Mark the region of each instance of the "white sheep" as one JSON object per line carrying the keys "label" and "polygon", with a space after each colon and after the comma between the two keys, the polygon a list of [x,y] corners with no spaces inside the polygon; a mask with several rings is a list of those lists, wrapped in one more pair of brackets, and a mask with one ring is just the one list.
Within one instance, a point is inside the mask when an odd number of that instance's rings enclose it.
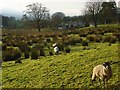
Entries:
{"label": "white sheep", "polygon": [[55,43],[52,45],[54,49],[54,51],[57,55],[59,53],[59,49],[56,43]]}
{"label": "white sheep", "polygon": [[59,49],[56,45],[54,48],[54,51],[57,55],[59,53]]}
{"label": "white sheep", "polygon": [[[98,66],[94,67],[92,77],[92,85],[94,80],[95,82],[96,77],[98,77],[100,82],[100,80],[104,81],[104,87],[107,86],[108,81],[112,76],[112,72],[111,67],[109,62],[106,62],[101,65],[96,65]],[[101,82],[100,83],[101,85]]]}

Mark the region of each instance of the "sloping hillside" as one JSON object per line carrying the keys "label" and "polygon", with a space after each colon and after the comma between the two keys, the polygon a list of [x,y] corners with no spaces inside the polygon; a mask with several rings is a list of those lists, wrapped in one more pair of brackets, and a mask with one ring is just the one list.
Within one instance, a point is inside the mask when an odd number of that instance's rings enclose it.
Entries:
{"label": "sloping hillside", "polygon": [[[118,62],[119,64],[118,57],[118,44],[112,44],[112,46],[108,46],[108,43],[94,43],[96,44],[90,43],[87,49],[83,51],[83,47],[78,45],[74,46],[71,47],[71,53],[68,54],[64,53],[63,53],[59,55],[50,56],[42,57],[38,60],[33,60],[27,59],[22,60],[22,64],[15,64],[15,61],[3,62],[2,69],[2,80],[3,88],[47,88],[63,88],[61,87],[68,88],[80,88],[84,87],[89,88],[93,88],[91,85],[90,87],[91,82],[90,81],[93,67],[106,61],[107,61],[111,62],[112,66],[113,73],[113,77],[110,79],[109,83],[109,87],[117,88],[120,83],[118,79]],[[94,88],[98,87],[98,86],[97,82],[95,86],[94,85]]]}

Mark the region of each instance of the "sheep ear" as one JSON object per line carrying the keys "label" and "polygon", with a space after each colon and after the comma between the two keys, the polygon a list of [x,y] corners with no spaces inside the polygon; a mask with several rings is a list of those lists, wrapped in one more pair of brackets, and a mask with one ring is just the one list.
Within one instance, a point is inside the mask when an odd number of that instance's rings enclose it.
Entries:
{"label": "sheep ear", "polygon": [[105,62],[105,63],[108,67],[110,64],[109,62]]}

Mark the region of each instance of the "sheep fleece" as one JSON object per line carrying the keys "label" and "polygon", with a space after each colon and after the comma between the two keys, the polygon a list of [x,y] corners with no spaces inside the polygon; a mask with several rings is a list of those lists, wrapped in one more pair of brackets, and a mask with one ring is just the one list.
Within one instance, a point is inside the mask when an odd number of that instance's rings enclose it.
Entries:
{"label": "sheep fleece", "polygon": [[98,77],[102,80],[111,78],[112,77],[112,73],[110,65],[109,67],[104,67],[103,65],[99,65],[95,67],[94,67],[93,71],[92,80],[93,80],[97,77]]}

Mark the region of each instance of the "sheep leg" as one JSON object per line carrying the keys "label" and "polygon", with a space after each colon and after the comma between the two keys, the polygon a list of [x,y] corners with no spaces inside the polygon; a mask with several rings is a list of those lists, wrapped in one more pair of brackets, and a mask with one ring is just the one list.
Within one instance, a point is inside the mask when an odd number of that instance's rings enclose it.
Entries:
{"label": "sheep leg", "polygon": [[108,88],[108,79],[106,79],[106,88]]}
{"label": "sheep leg", "polygon": [[93,80],[91,85],[94,87]]}
{"label": "sheep leg", "polygon": [[93,79],[92,81],[92,86],[94,86],[93,82],[95,81]]}
{"label": "sheep leg", "polygon": [[99,84],[101,88],[101,79],[99,77]]}
{"label": "sheep leg", "polygon": [[92,85],[94,86],[93,82],[95,81],[96,77],[93,73],[92,80]]}
{"label": "sheep leg", "polygon": [[103,82],[104,85],[103,85],[105,89],[105,81],[104,79]]}

